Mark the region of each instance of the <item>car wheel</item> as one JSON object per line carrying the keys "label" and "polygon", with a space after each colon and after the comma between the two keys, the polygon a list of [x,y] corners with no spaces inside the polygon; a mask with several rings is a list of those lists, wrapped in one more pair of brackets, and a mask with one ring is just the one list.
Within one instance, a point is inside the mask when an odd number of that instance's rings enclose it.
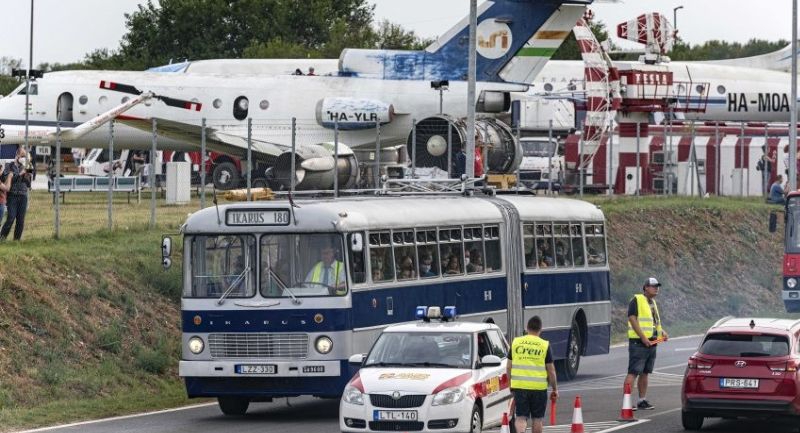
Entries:
{"label": "car wheel", "polygon": [[212,173],[212,177],[215,188],[221,190],[229,190],[237,188],[240,184],[241,178],[240,174],[236,168],[235,164],[229,161],[225,161],[215,165]]}
{"label": "car wheel", "polygon": [[567,351],[566,358],[556,362],[556,367],[559,379],[567,381],[572,380],[576,377],[580,366],[582,341],[579,326],[577,322],[574,319],[571,326],[570,334],[567,343]]}
{"label": "car wheel", "polygon": [[481,414],[480,409],[477,404],[473,408],[472,413],[470,419],[470,433],[482,433],[482,418]]}
{"label": "car wheel", "polygon": [[238,397],[218,397],[218,404],[223,414],[230,416],[240,416],[245,414],[249,406],[250,401],[246,398]]}
{"label": "car wheel", "polygon": [[685,430],[696,431],[701,429],[704,421],[704,417],[698,414],[686,411],[682,411],[681,415],[682,425]]}

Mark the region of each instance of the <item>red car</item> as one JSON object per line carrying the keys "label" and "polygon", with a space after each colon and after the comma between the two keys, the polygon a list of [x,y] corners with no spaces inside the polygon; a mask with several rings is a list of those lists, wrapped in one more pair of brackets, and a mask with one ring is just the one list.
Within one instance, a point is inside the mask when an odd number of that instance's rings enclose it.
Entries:
{"label": "red car", "polygon": [[682,392],[682,425],[687,430],[700,430],[706,417],[759,417],[800,416],[800,382],[797,371],[800,361],[798,341],[800,334],[800,321],[777,319],[723,318],[708,330],[698,350],[690,357],[684,377]]}

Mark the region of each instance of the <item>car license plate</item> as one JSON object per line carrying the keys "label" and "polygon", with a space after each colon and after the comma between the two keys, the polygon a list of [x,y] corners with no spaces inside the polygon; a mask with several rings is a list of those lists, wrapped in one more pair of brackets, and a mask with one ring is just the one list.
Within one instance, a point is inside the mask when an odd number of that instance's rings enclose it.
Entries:
{"label": "car license plate", "polygon": [[272,364],[243,364],[241,365],[236,365],[235,370],[237,374],[277,374],[277,366]]}
{"label": "car license plate", "polygon": [[748,389],[757,389],[759,386],[759,379],[752,379],[730,378],[720,378],[720,388]]}
{"label": "car license plate", "polygon": [[417,421],[417,411],[396,411],[378,410],[374,410],[374,421]]}

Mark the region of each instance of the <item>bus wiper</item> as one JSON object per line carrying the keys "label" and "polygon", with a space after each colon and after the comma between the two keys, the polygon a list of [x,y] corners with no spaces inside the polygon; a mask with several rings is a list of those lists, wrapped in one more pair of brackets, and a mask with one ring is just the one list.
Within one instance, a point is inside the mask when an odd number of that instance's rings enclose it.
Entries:
{"label": "bus wiper", "polygon": [[251,270],[248,264],[245,268],[229,286],[226,290],[218,300],[216,305],[222,305],[226,299],[236,286],[244,279],[246,274]]}

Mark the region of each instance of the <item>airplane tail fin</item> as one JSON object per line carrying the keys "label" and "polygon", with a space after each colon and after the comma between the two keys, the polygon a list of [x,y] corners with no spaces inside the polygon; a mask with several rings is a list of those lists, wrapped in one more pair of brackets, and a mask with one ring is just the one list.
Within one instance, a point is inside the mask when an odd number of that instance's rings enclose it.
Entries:
{"label": "airplane tail fin", "polygon": [[[477,77],[478,81],[529,83],[560,46],[592,0],[495,0],[482,3],[478,9],[477,46]],[[340,59],[340,73],[351,76],[401,80],[467,80],[468,66],[469,18],[464,18],[436,41],[422,51],[359,50],[355,49],[344,50]]]}
{"label": "airplane tail fin", "polygon": [[[743,58],[712,61],[704,62],[710,64],[715,64],[727,66],[737,66],[785,72],[791,72],[791,58],[792,54],[791,47],[791,43],[782,49],[774,52],[761,55]],[[797,52],[800,54],[800,50]]]}

